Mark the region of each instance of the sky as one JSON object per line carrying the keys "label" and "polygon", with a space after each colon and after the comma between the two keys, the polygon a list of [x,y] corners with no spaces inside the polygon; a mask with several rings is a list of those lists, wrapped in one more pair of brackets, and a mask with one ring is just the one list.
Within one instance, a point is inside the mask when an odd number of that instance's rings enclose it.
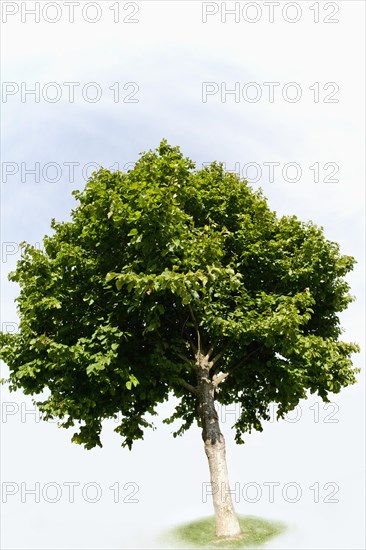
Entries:
{"label": "sky", "polygon": [[[292,214],[323,226],[327,237],[340,243],[342,252],[356,257],[358,264],[348,278],[355,300],[341,317],[345,340],[364,343],[364,207],[365,203],[364,138],[364,3],[360,1],[317,2],[206,2],[192,1],[80,2],[1,2],[2,33],[1,150],[1,330],[16,330],[17,316],[14,300],[19,288],[6,279],[20,257],[19,242],[25,241],[41,246],[43,236],[50,232],[50,219],[67,220],[75,203],[71,191],[82,188],[95,166],[126,170],[142,152],[156,147],[164,137],[196,162],[197,168],[216,159],[248,179],[255,188],[261,187],[271,206],[279,215]],[[1,388],[1,430],[2,548],[7,549],[105,549],[169,547],[160,537],[172,526],[212,514],[212,504],[203,491],[209,476],[200,433],[196,427],[180,439],[172,439],[172,428],[160,422],[173,408],[173,401],[160,406],[156,431],[150,433],[130,451],[122,449],[112,421],[106,421],[102,449],[87,451],[69,441],[73,433],[39,421],[29,397]],[[286,421],[266,423],[263,433],[249,435],[244,446],[235,445],[232,428],[237,410],[220,411],[236,508],[240,514],[276,519],[290,525],[286,533],[266,545],[271,549],[364,549],[364,373],[359,383],[334,396],[328,409],[316,396],[304,402]],[[355,358],[355,365],[364,368],[364,351]]]}

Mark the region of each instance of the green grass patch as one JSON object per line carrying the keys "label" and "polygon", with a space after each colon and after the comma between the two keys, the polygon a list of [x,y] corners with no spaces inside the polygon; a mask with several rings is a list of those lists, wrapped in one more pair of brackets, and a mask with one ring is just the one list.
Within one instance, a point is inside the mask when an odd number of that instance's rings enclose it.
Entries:
{"label": "green grass patch", "polygon": [[176,543],[176,547],[185,548],[239,549],[257,547],[267,542],[272,538],[284,532],[285,528],[284,524],[246,515],[245,517],[239,517],[239,521],[242,531],[241,539],[228,541],[217,539],[215,535],[215,518],[211,517],[196,521],[183,525],[177,527],[169,533],[169,541]]}

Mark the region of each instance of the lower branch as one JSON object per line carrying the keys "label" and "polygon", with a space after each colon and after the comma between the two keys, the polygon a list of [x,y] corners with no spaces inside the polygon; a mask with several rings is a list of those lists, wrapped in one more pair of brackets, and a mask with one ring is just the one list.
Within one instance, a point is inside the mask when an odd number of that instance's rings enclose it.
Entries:
{"label": "lower branch", "polygon": [[184,380],[185,379],[179,378],[178,381],[181,385],[192,393],[197,396],[198,395],[198,391],[197,388],[196,388]]}
{"label": "lower branch", "polygon": [[227,378],[228,375],[229,377],[229,373],[223,373],[219,375],[214,375],[212,379],[213,386],[216,387]]}

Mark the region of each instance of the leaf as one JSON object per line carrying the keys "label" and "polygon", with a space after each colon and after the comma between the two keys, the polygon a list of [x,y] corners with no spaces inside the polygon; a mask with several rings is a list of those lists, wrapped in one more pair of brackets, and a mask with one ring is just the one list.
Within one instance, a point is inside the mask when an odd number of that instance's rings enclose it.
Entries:
{"label": "leaf", "polygon": [[107,283],[108,282],[112,280],[118,276],[118,274],[114,272],[110,272],[108,273],[107,274],[105,279]]}
{"label": "leaf", "polygon": [[123,286],[124,282],[124,278],[123,277],[119,277],[118,279],[117,277],[116,286],[117,290],[121,290]]}

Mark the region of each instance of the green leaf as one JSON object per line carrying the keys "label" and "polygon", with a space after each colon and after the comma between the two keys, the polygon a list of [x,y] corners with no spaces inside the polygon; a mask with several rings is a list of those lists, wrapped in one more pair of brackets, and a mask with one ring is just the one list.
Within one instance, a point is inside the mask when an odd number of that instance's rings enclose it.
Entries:
{"label": "green leaf", "polygon": [[117,277],[118,274],[114,272],[110,272],[108,273],[107,274],[105,279],[107,283],[108,282],[112,280]]}

